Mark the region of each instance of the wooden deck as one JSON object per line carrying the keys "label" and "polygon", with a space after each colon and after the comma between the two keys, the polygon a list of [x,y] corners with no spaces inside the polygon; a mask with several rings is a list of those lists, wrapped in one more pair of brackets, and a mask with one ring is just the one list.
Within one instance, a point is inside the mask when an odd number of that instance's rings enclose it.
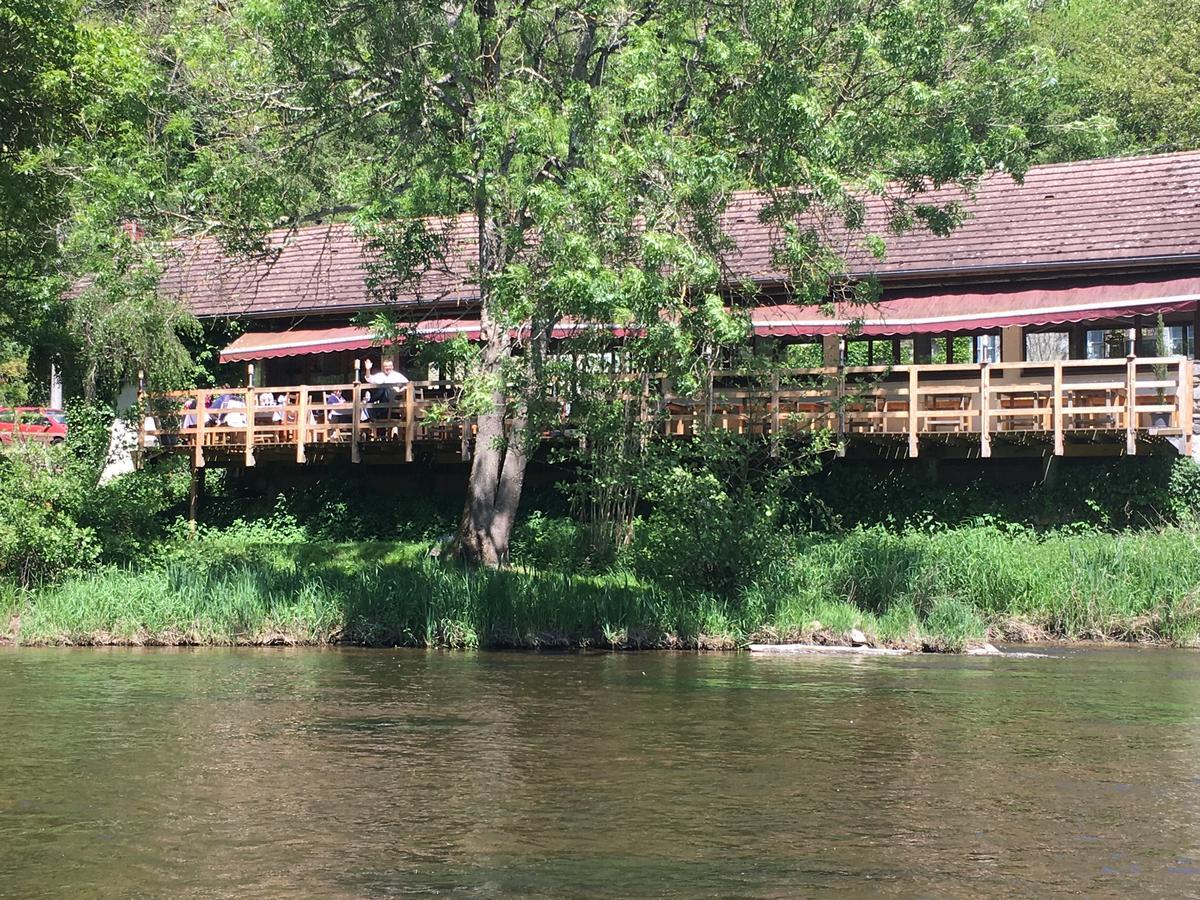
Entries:
{"label": "wooden deck", "polygon": [[[1169,437],[1180,453],[1192,454],[1196,390],[1193,361],[1185,357],[1131,358],[1123,360],[1078,360],[1036,363],[966,364],[784,370],[755,375],[733,372],[714,372],[708,389],[697,396],[679,396],[666,378],[651,379],[637,398],[644,421],[665,437],[686,438],[707,427],[777,437],[827,430],[843,445],[856,441],[891,443],[918,457],[922,444],[934,441],[966,444],[983,457],[990,457],[997,441],[1043,443],[1057,455],[1065,455],[1069,444],[1098,442],[1118,453],[1137,454],[1139,441]],[[346,454],[354,464],[375,459],[412,462],[415,449],[423,445],[469,454],[474,433],[472,420],[453,415],[454,385],[443,382],[411,382],[390,402],[370,402],[371,384],[208,389],[144,396],[146,418],[139,436],[139,450],[190,454],[197,468],[209,460],[254,466],[259,457],[301,463]],[[265,405],[266,394],[284,398],[283,405]],[[344,403],[325,402],[334,391],[342,392]],[[218,397],[225,401],[220,408],[211,408]]]}

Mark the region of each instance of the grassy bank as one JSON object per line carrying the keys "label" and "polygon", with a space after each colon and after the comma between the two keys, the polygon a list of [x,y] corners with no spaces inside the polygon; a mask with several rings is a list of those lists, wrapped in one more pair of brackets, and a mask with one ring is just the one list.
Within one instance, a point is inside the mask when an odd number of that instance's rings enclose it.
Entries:
{"label": "grassy bank", "polygon": [[7,600],[20,616],[8,639],[21,644],[174,643],[200,644],[353,642],[362,644],[461,647],[683,647],[732,648],[753,640],[837,640],[855,626],[885,645],[953,649],[987,638],[1012,640],[1063,639],[1154,641],[1194,646],[1200,634],[1200,532],[1178,528],[1123,534],[1097,532],[1036,534],[1022,529],[975,526],[931,532],[892,533],[878,527],[795,542],[757,581],[730,597],[709,596],[644,581],[622,572],[571,576],[542,571],[468,572],[428,556],[428,544],[299,542],[273,546],[244,541],[208,540],[171,546],[160,561],[136,570],[110,568]]}

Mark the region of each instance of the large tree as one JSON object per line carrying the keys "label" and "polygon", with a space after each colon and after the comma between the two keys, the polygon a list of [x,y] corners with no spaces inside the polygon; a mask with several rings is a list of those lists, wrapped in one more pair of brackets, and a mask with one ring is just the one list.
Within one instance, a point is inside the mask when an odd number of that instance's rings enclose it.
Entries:
{"label": "large tree", "polygon": [[552,327],[566,317],[586,323],[636,322],[650,341],[688,351],[705,329],[721,329],[727,298],[720,291],[729,243],[719,225],[735,189],[751,187],[772,192],[760,216],[774,226],[776,265],[805,296],[823,296],[841,267],[820,226],[830,218],[861,232],[865,195],[881,196],[890,212],[889,227],[950,227],[962,210],[912,202],[924,189],[952,182],[969,184],[993,168],[1022,172],[1029,144],[1028,115],[1049,77],[1028,39],[1024,4],[1010,0],[807,0],[798,3],[773,0],[473,0],[283,0],[255,6],[256,28],[271,45],[281,90],[265,100],[287,125],[289,158],[321,157],[332,137],[359,152],[329,177],[330,186],[359,196],[361,220],[385,231],[380,243],[397,279],[419,273],[444,247],[442,226],[425,217],[466,214],[473,232],[471,277],[478,286],[483,340],[469,387],[479,401],[477,443],[457,544],[462,558],[490,565],[504,564],[539,412],[547,406],[547,345]]}
{"label": "large tree", "polygon": [[[74,69],[77,38],[72,5],[62,0],[7,0],[0,8],[0,327],[6,339],[26,337],[32,322],[37,318],[30,309],[40,297],[40,279],[54,258],[56,247],[55,227],[63,214],[66,186],[50,165],[56,147],[72,135],[80,100]],[[0,361],[5,354],[0,343]]]}

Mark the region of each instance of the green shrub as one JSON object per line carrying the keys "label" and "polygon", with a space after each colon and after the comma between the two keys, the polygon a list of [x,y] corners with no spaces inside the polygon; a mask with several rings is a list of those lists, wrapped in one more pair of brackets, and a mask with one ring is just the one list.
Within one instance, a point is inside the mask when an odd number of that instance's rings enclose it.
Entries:
{"label": "green shrub", "polygon": [[588,536],[580,524],[568,517],[550,517],[536,509],[518,523],[514,530],[511,545],[512,560],[518,565],[565,572],[582,571],[590,567]]}
{"label": "green shrub", "polygon": [[65,448],[26,444],[9,446],[0,457],[0,572],[27,586],[56,578],[63,574],[85,568],[99,557],[100,547],[93,530],[77,523],[85,492],[73,477],[70,453]]}

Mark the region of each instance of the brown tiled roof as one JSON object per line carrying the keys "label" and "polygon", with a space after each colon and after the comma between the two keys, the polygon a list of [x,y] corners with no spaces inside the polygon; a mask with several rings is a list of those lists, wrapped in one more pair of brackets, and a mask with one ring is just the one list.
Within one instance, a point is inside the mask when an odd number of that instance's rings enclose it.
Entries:
{"label": "brown tiled roof", "polygon": [[[1085,269],[1103,264],[1166,261],[1180,257],[1200,258],[1200,151],[1032,167],[1020,186],[1005,174],[988,176],[968,204],[969,218],[946,238],[923,230],[887,235],[882,202],[873,199],[868,205],[868,229],[880,232],[888,243],[885,259],[875,259],[856,237],[834,227],[825,237],[858,275],[872,273],[888,280],[915,278],[932,273],[950,276],[1007,270]],[[211,239],[178,244],[161,282],[162,290],[183,299],[197,315],[266,316],[294,313],[342,312],[372,306],[364,248],[348,224],[309,226],[271,236],[278,253],[273,258],[229,263]],[[476,295],[471,276],[476,245],[474,219],[464,216],[441,223],[447,246],[446,261],[423,275],[418,287],[396,299],[420,304],[470,302]],[[725,230],[738,247],[728,260],[734,275],[766,284],[780,279],[771,261],[772,232],[758,218],[766,198],[748,191],[735,197],[727,213]],[[931,192],[930,200],[943,202],[960,196],[956,188]]]}

